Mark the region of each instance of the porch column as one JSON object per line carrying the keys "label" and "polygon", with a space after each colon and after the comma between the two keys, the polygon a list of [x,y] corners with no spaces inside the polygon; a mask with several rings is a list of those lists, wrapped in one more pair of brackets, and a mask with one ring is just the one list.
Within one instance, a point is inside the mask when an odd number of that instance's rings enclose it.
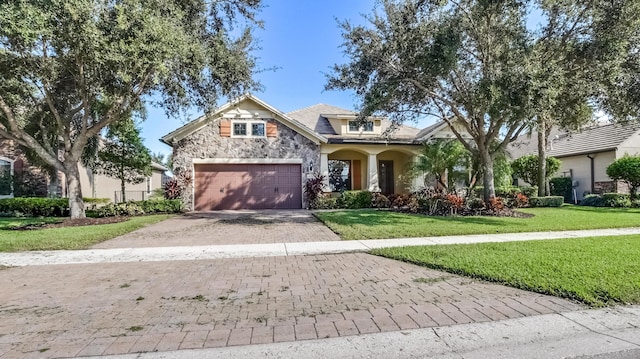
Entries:
{"label": "porch column", "polygon": [[368,159],[368,175],[367,180],[368,178],[367,184],[368,190],[372,192],[380,192],[379,183],[378,171],[377,154],[369,154]]}
{"label": "porch column", "polygon": [[326,153],[321,153],[320,156],[320,173],[323,177],[323,192],[329,192],[331,191],[329,183],[329,177],[328,158],[328,154]]}

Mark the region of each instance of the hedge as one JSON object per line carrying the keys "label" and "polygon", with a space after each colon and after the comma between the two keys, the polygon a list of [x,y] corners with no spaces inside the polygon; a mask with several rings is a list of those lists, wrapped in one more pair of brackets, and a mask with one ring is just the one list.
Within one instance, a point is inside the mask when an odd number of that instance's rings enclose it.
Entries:
{"label": "hedge", "polygon": [[27,198],[20,197],[18,198],[10,198],[0,199],[0,214],[4,216],[54,217],[64,217],[69,215],[68,200],[67,198],[45,198],[31,197]]}
{"label": "hedge", "polygon": [[133,201],[122,203],[111,203],[96,210],[95,213],[98,217],[123,216],[133,216],[146,214],[167,213],[179,213],[183,211],[184,207],[181,200],[153,199],[155,200]]}
{"label": "hedge", "polygon": [[529,197],[529,205],[532,207],[561,207],[564,201],[564,197],[560,196],[547,196],[543,197]]}

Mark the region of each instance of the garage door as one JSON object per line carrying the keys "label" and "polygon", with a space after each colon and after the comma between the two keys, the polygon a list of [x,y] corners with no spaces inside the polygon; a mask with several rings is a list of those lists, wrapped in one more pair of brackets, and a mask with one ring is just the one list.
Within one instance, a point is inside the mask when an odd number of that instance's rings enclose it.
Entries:
{"label": "garage door", "polygon": [[225,209],[299,209],[302,205],[301,170],[301,164],[279,164],[275,165],[257,164],[197,164],[195,168],[195,210],[201,211]]}

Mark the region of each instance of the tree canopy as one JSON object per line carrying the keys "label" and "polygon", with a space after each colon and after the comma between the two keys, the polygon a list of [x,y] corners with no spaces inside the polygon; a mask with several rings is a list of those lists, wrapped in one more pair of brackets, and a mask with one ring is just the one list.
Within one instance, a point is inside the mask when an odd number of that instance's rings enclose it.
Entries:
{"label": "tree canopy", "polygon": [[147,177],[151,176],[151,164],[152,158],[150,152],[144,145],[140,136],[140,131],[132,120],[117,122],[109,126],[107,133],[102,144],[98,150],[97,155],[98,161],[95,162],[94,171],[119,180],[120,180],[121,192],[121,200],[126,202],[126,187],[127,183],[134,184],[142,183]]}
{"label": "tree canopy", "polygon": [[[513,161],[511,165],[513,173],[516,177],[521,178],[530,185],[536,185],[541,182],[539,180],[538,165],[539,159],[537,155],[525,155]],[[546,170],[544,180],[546,181],[560,169],[561,161],[554,157],[546,157],[545,160],[546,164],[545,168]]]}
{"label": "tree canopy", "polygon": [[[388,115],[396,122],[411,120],[419,116],[435,116],[446,121],[459,140],[463,140],[462,132],[467,132],[474,141],[463,143],[479,160],[483,168],[484,196],[486,201],[495,194],[493,169],[495,159],[505,146],[526,130],[538,126],[544,135],[552,123],[573,129],[590,117],[595,107],[605,107],[617,113],[630,113],[631,104],[630,95],[616,101],[624,85],[638,84],[637,45],[633,39],[638,37],[638,1],[619,1],[601,0],[587,1],[538,0],[529,2],[517,0],[462,0],[454,2],[411,0],[381,0],[379,8],[366,17],[367,24],[355,26],[346,21],[341,23],[346,63],[335,65],[328,76],[327,89],[353,89],[361,101],[360,114],[363,118],[377,112]],[[543,23],[536,29],[526,26],[533,12],[541,17]]]}
{"label": "tree canopy", "polygon": [[169,115],[175,115],[188,106],[212,107],[220,96],[232,96],[257,87],[252,78],[256,62],[251,52],[254,45],[251,29],[262,24],[255,17],[260,8],[260,0],[183,1],[171,0],[130,0],[118,1],[92,0],[13,0],[0,3],[0,131],[0,135],[32,150],[50,166],[65,173],[72,217],[84,217],[78,173],[78,164],[85,146],[107,126],[130,116],[144,102],[163,106]]}
{"label": "tree canopy", "polygon": [[607,167],[606,172],[609,177],[614,180],[619,180],[623,181],[629,185],[629,189],[631,200],[636,199],[637,195],[637,191],[640,186],[640,156],[633,156],[625,155],[612,163]]}

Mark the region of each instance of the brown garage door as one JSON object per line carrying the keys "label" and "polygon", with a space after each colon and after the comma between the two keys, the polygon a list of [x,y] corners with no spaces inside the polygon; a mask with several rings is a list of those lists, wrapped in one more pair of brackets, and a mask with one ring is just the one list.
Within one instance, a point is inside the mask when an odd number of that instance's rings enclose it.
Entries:
{"label": "brown garage door", "polygon": [[301,164],[279,164],[275,165],[255,164],[197,164],[195,168],[195,209],[200,211],[226,209],[297,209],[302,207],[301,170]]}

